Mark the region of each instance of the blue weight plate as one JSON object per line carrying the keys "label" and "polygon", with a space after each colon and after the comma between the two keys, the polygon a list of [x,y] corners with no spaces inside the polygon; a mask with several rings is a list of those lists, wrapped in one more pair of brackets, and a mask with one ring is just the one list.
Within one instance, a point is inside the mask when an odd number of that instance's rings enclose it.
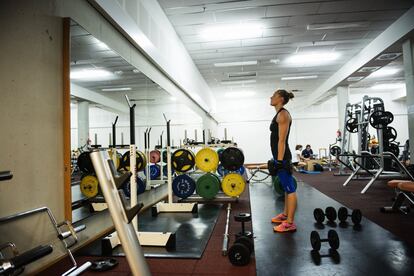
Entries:
{"label": "blue weight plate", "polygon": [[[138,195],[144,193],[146,189],[146,183],[142,178],[138,177],[137,178],[137,191]],[[129,198],[131,196],[130,187],[130,181],[127,181],[122,187],[122,188],[124,192],[125,196]]]}
{"label": "blue weight plate", "polygon": [[173,193],[177,196],[181,198],[186,198],[192,195],[194,192],[196,188],[196,184],[194,180],[189,176],[184,174],[185,175],[180,175],[174,178],[173,182],[172,183],[172,187]]}
{"label": "blue weight plate", "polygon": [[223,165],[219,164],[217,169],[217,173],[221,176],[224,176],[226,174],[226,170],[224,169]]}
{"label": "blue weight plate", "polygon": [[[164,165],[163,168],[163,175],[166,176],[168,175],[167,169],[167,165]],[[174,170],[171,166],[171,172],[173,175],[174,171]]]}

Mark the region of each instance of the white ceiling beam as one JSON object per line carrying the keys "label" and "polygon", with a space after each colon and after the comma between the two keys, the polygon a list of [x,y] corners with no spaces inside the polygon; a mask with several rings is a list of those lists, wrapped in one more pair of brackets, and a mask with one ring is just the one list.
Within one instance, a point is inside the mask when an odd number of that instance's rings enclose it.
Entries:
{"label": "white ceiling beam", "polygon": [[128,113],[129,109],[126,102],[122,104],[117,101],[104,96],[101,94],[90,90],[79,86],[73,83],[71,83],[71,95],[75,97],[83,99],[87,101],[101,105],[111,110],[123,113]]}
{"label": "white ceiling beam", "polygon": [[406,35],[414,29],[414,7],[412,7],[369,44],[343,66],[335,73],[323,83],[303,101],[303,104],[297,105],[297,109],[302,109],[321,101],[325,98],[329,98],[329,91],[335,88],[340,83],[349,76],[381,53]]}

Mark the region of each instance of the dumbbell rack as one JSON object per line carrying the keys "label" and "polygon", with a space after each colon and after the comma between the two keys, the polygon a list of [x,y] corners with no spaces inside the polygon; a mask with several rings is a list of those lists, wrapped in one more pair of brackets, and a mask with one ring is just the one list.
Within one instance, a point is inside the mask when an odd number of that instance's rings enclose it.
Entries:
{"label": "dumbbell rack", "polygon": [[[163,115],[166,121],[167,129],[167,148],[166,146],[167,154],[167,171],[168,177],[167,175],[168,191],[168,202],[160,202],[156,204],[156,205],[152,207],[152,211],[153,215],[157,215],[158,213],[167,212],[187,212],[196,213],[198,209],[197,203],[173,203],[172,186],[172,176],[171,172],[172,170],[171,157],[170,134],[170,120],[167,119],[164,113]],[[162,155],[161,158],[162,160]]]}

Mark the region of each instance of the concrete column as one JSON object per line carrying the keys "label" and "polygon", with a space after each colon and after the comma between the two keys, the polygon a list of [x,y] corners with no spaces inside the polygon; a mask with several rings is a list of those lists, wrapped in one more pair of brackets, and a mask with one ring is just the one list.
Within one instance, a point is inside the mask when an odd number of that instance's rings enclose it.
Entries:
{"label": "concrete column", "polygon": [[414,104],[414,39],[409,39],[404,42],[402,46],[403,50],[403,59],[405,76],[406,90],[406,101],[407,107],[408,125],[410,145],[411,164],[414,164]]}
{"label": "concrete column", "polygon": [[337,100],[338,106],[337,104],[338,114],[338,125],[341,132],[343,132],[344,127],[345,113],[345,109],[348,102],[349,104],[349,87],[341,86],[339,88],[338,86],[336,90],[337,94]]}
{"label": "concrete column", "polygon": [[82,102],[78,102],[78,147],[81,147],[87,143],[89,136],[89,102],[85,101],[80,101]]}

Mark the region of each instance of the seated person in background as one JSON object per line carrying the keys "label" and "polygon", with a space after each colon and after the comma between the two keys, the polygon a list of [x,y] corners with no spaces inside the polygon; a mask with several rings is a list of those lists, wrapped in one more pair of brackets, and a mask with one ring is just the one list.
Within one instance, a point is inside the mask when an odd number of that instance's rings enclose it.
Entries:
{"label": "seated person in background", "polygon": [[373,154],[379,153],[377,151],[379,143],[378,140],[375,135],[372,135],[370,141],[369,139],[369,143],[368,147],[372,150],[369,151]]}
{"label": "seated person in background", "polygon": [[301,153],[303,146],[301,145],[296,145],[294,154],[292,156],[292,164],[293,164],[295,169],[297,170],[297,168],[303,168],[306,164],[304,161],[304,159],[301,154]]}
{"label": "seated person in background", "polygon": [[313,155],[313,150],[312,150],[310,145],[309,144],[305,146],[307,147],[302,151],[302,156],[304,159],[305,160],[310,160]]}

